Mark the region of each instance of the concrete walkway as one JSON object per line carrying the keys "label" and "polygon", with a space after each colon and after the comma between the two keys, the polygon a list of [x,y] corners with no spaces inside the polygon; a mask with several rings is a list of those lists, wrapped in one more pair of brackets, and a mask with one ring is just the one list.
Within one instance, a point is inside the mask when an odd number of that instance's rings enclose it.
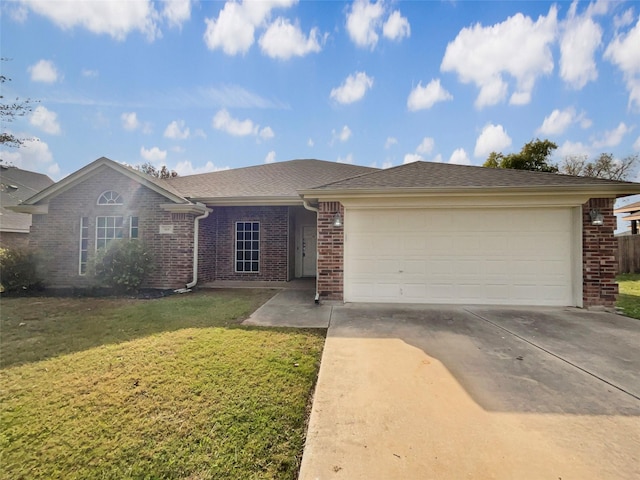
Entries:
{"label": "concrete walkway", "polygon": [[315,290],[300,290],[284,289],[273,297],[252,314],[242,325],[248,325],[278,327],[317,328],[328,328],[333,308],[330,304],[315,304]]}
{"label": "concrete walkway", "polygon": [[640,382],[640,322],[619,316],[571,309],[500,309],[464,307],[396,307],[385,305],[334,306],[320,369],[301,468],[300,480],[353,479],[499,479],[511,480],[622,479],[640,478],[640,399],[636,396]]}

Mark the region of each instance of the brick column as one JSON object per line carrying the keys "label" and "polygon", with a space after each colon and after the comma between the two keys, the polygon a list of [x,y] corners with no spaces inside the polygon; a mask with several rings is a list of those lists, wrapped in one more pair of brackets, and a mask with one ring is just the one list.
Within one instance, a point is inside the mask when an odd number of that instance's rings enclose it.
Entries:
{"label": "brick column", "polygon": [[[584,307],[614,307],[617,298],[618,288],[615,278],[617,271],[617,243],[614,233],[616,226],[616,218],[613,213],[614,199],[604,198],[594,198],[582,206],[583,218],[583,299]],[[604,215],[604,224],[600,226],[593,226],[590,215],[591,209],[597,209]]]}
{"label": "brick column", "polygon": [[318,236],[317,241],[317,260],[318,264],[317,279],[318,291],[321,297],[326,300],[343,300],[344,277],[344,227],[333,227],[334,215],[338,212],[344,217],[344,207],[338,202],[320,202],[317,223]]}

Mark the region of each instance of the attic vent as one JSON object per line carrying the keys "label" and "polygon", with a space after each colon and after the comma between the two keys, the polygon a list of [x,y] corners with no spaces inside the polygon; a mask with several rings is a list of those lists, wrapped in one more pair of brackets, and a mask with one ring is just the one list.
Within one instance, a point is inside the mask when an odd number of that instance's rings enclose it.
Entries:
{"label": "attic vent", "polygon": [[122,198],[118,192],[112,191],[106,191],[100,195],[97,202],[98,205],[122,205],[123,203]]}

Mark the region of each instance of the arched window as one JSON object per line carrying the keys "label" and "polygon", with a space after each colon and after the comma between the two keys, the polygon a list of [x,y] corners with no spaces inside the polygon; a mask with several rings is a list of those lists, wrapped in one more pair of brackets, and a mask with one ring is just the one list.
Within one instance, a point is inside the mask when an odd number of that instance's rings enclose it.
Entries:
{"label": "arched window", "polygon": [[123,204],[121,195],[114,191],[106,191],[99,196],[97,204],[100,205],[121,205]]}

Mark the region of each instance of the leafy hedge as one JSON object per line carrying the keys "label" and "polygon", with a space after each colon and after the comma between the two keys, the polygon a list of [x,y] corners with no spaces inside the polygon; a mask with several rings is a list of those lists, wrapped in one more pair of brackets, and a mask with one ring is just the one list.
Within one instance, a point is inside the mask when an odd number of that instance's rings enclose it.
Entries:
{"label": "leafy hedge", "polygon": [[0,292],[7,292],[26,291],[38,289],[42,288],[42,280],[39,275],[38,270],[38,260],[35,252],[27,248],[0,248]]}
{"label": "leafy hedge", "polygon": [[93,264],[93,277],[103,286],[111,288],[118,292],[134,292],[138,290],[153,268],[153,264],[150,252],[139,240],[124,240],[112,241],[109,246],[99,252]]}

